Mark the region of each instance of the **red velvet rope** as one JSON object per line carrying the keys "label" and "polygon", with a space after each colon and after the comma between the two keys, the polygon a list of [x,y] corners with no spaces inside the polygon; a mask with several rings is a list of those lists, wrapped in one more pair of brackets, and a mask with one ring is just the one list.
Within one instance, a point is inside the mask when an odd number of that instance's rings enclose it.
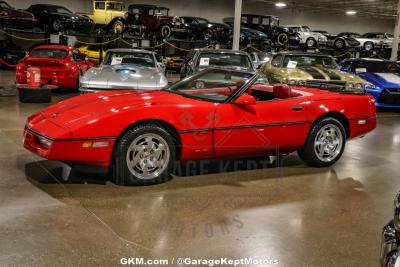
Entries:
{"label": "red velvet rope", "polygon": [[9,68],[15,68],[16,66],[17,65],[12,65],[3,60],[2,56],[1,58],[0,56],[0,64],[4,65]]}

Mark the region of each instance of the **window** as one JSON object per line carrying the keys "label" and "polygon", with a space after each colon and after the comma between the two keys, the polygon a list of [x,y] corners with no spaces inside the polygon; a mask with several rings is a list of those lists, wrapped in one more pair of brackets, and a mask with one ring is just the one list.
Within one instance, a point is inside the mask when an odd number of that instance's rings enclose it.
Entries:
{"label": "window", "polygon": [[95,2],[95,9],[98,9],[105,10],[105,2]]}
{"label": "window", "polygon": [[0,2],[0,8],[7,9],[11,9],[11,8],[8,4],[4,2]]}
{"label": "window", "polygon": [[272,66],[276,67],[280,67],[282,58],[282,55],[277,55],[272,59],[271,64]]}
{"label": "window", "polygon": [[148,53],[132,52],[125,52],[111,51],[106,54],[103,64],[106,65],[116,65],[120,64],[125,65],[131,64],[134,65],[138,65],[144,67],[155,67],[156,63],[153,54]]}
{"label": "window", "polygon": [[258,25],[260,21],[260,18],[258,17],[253,17],[252,20],[252,24]]}
{"label": "window", "polygon": [[123,3],[119,3],[117,2],[115,3],[108,3],[107,6],[107,10],[123,11],[125,8],[124,4]]}
{"label": "window", "polygon": [[30,57],[35,58],[45,58],[64,59],[68,55],[68,51],[64,50],[48,49],[35,49],[37,50],[33,50],[30,54]]}
{"label": "window", "polygon": [[209,53],[205,52],[201,53],[197,61],[197,65],[196,67],[200,70],[210,67],[226,67],[237,70],[248,71],[254,71],[250,59],[247,55],[231,53]]}

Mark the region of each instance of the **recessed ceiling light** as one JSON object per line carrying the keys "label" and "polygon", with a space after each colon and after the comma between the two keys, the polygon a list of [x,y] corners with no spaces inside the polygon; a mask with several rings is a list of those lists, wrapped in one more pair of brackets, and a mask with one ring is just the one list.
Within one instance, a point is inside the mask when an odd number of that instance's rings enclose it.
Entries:
{"label": "recessed ceiling light", "polygon": [[347,13],[345,14],[349,15],[353,15],[357,14],[357,11],[351,10],[345,12]]}
{"label": "recessed ceiling light", "polygon": [[282,2],[279,2],[275,3],[275,6],[281,8],[285,7],[288,5],[286,3]]}

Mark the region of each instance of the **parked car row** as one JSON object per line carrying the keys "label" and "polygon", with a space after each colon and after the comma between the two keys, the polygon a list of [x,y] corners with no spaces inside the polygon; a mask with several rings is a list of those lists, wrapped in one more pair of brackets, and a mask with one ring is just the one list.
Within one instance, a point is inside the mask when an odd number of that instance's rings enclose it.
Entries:
{"label": "parked car row", "polygon": [[[222,23],[211,22],[205,18],[186,16],[171,16],[168,7],[146,4],[131,4],[127,6],[120,0],[93,0],[92,12],[81,12],[75,13],[60,5],[46,4],[33,4],[26,11],[14,9],[4,1],[0,1],[0,24],[4,27],[13,27],[29,29],[43,29],[55,33],[69,31],[81,33],[122,33],[138,37],[154,37],[158,39],[171,38],[195,41],[217,42],[230,45],[232,38],[233,18],[224,18]],[[270,15],[242,14],[241,21],[240,42],[241,46],[254,46],[257,50],[268,51],[275,46],[313,48],[328,47],[339,50],[355,49],[369,51],[392,48],[393,35],[382,32],[372,32],[361,35],[357,33],[347,32],[332,35],[325,31],[319,30],[314,31],[306,25],[293,25],[281,26],[279,17]]]}

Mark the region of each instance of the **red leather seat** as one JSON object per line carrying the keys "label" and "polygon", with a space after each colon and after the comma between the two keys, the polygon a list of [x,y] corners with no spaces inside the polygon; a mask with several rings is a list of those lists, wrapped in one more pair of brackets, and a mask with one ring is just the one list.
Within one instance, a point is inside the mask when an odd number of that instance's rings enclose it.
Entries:
{"label": "red leather seat", "polygon": [[275,86],[274,84],[273,91],[274,97],[280,99],[285,99],[290,98],[292,97],[292,93],[291,89],[288,85],[284,84],[276,84]]}

